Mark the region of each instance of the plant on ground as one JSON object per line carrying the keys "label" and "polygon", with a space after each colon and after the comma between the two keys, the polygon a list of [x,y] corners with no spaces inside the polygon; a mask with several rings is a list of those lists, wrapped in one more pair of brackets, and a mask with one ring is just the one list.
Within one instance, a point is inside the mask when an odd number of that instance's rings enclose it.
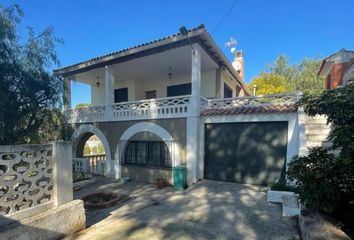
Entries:
{"label": "plant on ground", "polygon": [[63,90],[63,81],[59,78],[50,73],[49,69],[59,63],[55,50],[55,45],[62,41],[54,36],[54,30],[51,26],[36,34],[32,28],[28,28],[28,35],[27,39],[23,39],[18,35],[17,30],[23,13],[18,5],[13,5],[6,8],[0,5],[0,144],[36,143],[60,139],[64,138],[65,129],[68,128],[60,110]]}
{"label": "plant on ground", "polygon": [[[325,92],[317,96],[306,95],[300,100],[299,104],[304,107],[305,112],[310,116],[314,116],[318,114],[325,115],[332,128],[329,138],[333,143],[332,147],[328,149],[318,148],[311,148],[308,156],[295,156],[289,165],[288,170],[288,176],[290,180],[294,180],[299,190],[300,201],[310,208],[326,212],[337,212],[348,213],[348,209],[353,209],[352,206],[354,202],[354,105],[354,83],[350,81],[347,85]],[[332,153],[337,151],[341,151],[337,154]]]}

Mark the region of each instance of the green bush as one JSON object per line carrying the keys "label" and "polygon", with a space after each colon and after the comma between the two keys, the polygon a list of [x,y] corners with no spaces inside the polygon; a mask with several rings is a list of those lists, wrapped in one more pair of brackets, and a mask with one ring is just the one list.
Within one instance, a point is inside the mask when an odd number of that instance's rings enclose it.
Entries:
{"label": "green bush", "polygon": [[[329,139],[333,141],[333,146],[329,149],[324,149],[320,147],[310,149],[308,156],[295,156],[288,167],[288,178],[296,183],[300,199],[303,204],[310,208],[330,213],[342,209],[349,209],[350,202],[354,201],[354,83],[350,82],[346,86],[327,91],[318,96],[304,96],[299,103],[304,109],[309,116],[322,115],[326,115],[328,121],[332,126],[332,130],[330,134]],[[340,150],[339,154],[335,155],[330,152],[334,150]]]}
{"label": "green bush", "polygon": [[288,176],[289,180],[295,181],[296,186],[299,194],[301,203],[312,209],[325,211],[326,212],[332,212],[342,197],[342,193],[340,188],[341,182],[341,172],[342,168],[338,167],[338,163],[334,155],[319,147],[310,149],[309,156],[296,156],[290,163],[288,169]]}

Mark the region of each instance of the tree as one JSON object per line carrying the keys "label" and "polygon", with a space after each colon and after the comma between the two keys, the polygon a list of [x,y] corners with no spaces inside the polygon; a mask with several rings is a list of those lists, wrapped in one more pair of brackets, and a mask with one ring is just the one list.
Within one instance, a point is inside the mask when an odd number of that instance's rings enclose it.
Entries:
{"label": "tree", "polygon": [[[308,93],[312,94],[317,93],[321,93],[324,89],[323,78],[317,75],[321,62],[321,60],[314,58],[306,58],[300,61],[298,64],[290,65],[287,58],[284,54],[280,54],[273,64],[267,66],[265,71],[261,72],[259,76],[252,80],[253,81],[249,84],[249,88],[252,89],[253,85],[257,85],[257,94],[270,94],[275,93],[290,92],[301,91],[304,93]],[[280,86],[279,78],[283,78]],[[260,82],[259,78],[263,78]]]}
{"label": "tree", "polygon": [[[63,90],[63,81],[59,78],[51,74],[48,69],[58,64],[59,61],[55,51],[55,45],[62,41],[54,37],[54,29],[51,27],[45,29],[37,35],[32,28],[28,28],[28,37],[23,43],[17,34],[17,30],[23,13],[18,5],[13,5],[6,8],[0,5],[0,99],[0,144],[37,143],[62,137],[61,133],[65,127],[65,121],[60,110]],[[56,128],[56,134],[51,134]]]}
{"label": "tree", "polygon": [[291,71],[292,71],[289,78],[289,82],[292,87],[294,91],[301,91],[308,94],[318,94],[324,91],[324,79],[318,75],[318,71],[320,68],[321,60],[314,58],[305,58],[299,63],[293,66]]}
{"label": "tree", "polygon": [[91,106],[91,104],[89,103],[80,103],[76,105],[75,108],[78,109],[87,108]]}
{"label": "tree", "polygon": [[284,93],[288,91],[287,85],[284,77],[278,74],[274,73],[264,73],[259,76],[252,80],[252,81],[248,86],[249,89],[252,89],[255,84],[256,86],[256,94],[258,95],[273,94],[280,93]]}

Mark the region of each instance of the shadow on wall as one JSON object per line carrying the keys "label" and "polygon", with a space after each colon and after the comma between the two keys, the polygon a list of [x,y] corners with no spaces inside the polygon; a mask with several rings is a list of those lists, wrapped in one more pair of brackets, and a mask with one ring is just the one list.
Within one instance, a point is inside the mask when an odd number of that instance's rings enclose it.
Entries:
{"label": "shadow on wall", "polygon": [[205,131],[205,177],[211,179],[227,181],[260,185],[265,185],[279,180],[286,159],[287,139],[287,122],[261,122],[257,123],[235,123],[213,124],[207,124]]}
{"label": "shadow on wall", "polygon": [[6,216],[0,215],[0,239],[3,240],[26,239],[26,240],[49,239],[57,239],[63,237],[64,235],[63,233],[47,230],[43,228],[28,226],[30,225],[25,225],[25,219],[22,223],[18,221],[7,218]]}

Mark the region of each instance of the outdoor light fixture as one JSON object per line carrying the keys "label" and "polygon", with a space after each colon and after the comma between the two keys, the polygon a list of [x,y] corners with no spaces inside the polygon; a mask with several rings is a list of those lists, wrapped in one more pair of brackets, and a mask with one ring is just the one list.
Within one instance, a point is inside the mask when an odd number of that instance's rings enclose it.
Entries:
{"label": "outdoor light fixture", "polygon": [[96,86],[99,87],[100,87],[99,77],[97,75],[97,79]]}
{"label": "outdoor light fixture", "polygon": [[184,36],[186,36],[189,42],[190,46],[192,50],[193,55],[195,53],[190,39],[188,35],[188,31],[186,27],[185,26],[181,26],[179,30],[180,30],[180,33]]}
{"label": "outdoor light fixture", "polygon": [[169,79],[171,79],[173,75],[172,70],[171,66],[170,68],[169,66],[169,71],[168,75]]}

